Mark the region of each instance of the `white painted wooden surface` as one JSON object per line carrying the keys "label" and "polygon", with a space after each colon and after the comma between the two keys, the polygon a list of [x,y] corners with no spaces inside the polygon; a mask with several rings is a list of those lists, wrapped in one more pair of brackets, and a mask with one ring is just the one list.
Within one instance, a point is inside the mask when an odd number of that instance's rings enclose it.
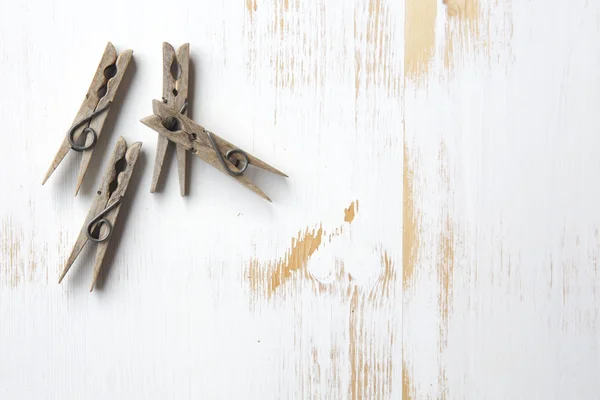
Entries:
{"label": "white painted wooden surface", "polygon": [[[330,399],[596,399],[600,397],[599,275],[600,229],[600,0],[409,0],[333,1],[265,0],[149,2],[51,2],[30,0],[0,4],[0,167],[0,398],[5,399]],[[174,156],[160,193],[149,194],[156,135],[137,121],[151,112],[151,100],[161,96],[161,42],[167,40],[175,46],[190,42],[193,73],[189,114],[195,120],[289,174],[288,181],[267,173],[250,174],[274,201],[267,203],[197,159],[191,159],[189,196],[180,198]],[[105,45],[110,39],[120,51],[131,47],[135,54],[79,196],[73,199],[77,156],[70,154],[43,188],[40,182],[87,89]],[[100,288],[88,294],[92,257],[90,244],[60,286],[56,280],[84,219],[117,136],[145,142],[116,229]]]}

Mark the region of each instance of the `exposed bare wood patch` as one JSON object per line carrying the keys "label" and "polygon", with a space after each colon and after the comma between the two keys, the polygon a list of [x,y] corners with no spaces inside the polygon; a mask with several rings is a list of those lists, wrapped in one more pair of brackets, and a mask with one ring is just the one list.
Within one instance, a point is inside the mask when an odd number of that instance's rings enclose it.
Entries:
{"label": "exposed bare wood patch", "polygon": [[415,390],[413,386],[412,380],[408,366],[404,361],[404,355],[403,353],[402,374],[402,400],[411,400],[415,399]]}
{"label": "exposed bare wood patch", "polygon": [[356,201],[351,203],[349,207],[343,211],[345,215],[344,220],[346,223],[350,223],[354,220],[355,216],[358,211],[358,200]]}
{"label": "exposed bare wood patch", "polygon": [[406,0],[405,5],[405,19],[404,34],[405,38],[404,75],[404,79],[420,85],[426,84],[431,62],[435,52],[435,23],[437,15],[437,0]]}
{"label": "exposed bare wood patch", "polygon": [[251,19],[252,19],[253,15],[254,12],[257,11],[257,0],[246,0],[246,5],[247,11]]}
{"label": "exposed bare wood patch", "polygon": [[[267,268],[270,272],[267,277],[267,296],[271,297],[277,290],[281,286],[289,280],[296,274],[303,277],[307,277],[306,264],[315,251],[321,246],[323,235],[323,229],[320,225],[319,228],[308,229],[303,232],[299,232],[297,237],[292,238],[290,249],[286,252],[286,256],[273,263],[269,263]],[[250,279],[251,287],[256,290],[264,284],[265,276],[261,269],[259,262],[255,259],[251,264],[251,272]]]}

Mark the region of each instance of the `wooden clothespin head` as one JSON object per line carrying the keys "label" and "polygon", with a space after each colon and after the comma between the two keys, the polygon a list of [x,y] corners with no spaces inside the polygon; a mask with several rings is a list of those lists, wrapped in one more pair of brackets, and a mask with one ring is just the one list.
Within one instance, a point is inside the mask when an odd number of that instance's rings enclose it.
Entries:
{"label": "wooden clothespin head", "polygon": [[141,141],[137,142],[128,147],[124,138],[120,137],[117,142],[108,165],[101,185],[96,195],[70,255],[62,271],[58,282],[61,282],[79,254],[89,240],[98,243],[90,291],[92,291],[97,281],[103,260],[110,242],[111,236],[119,211],[142,145]]}
{"label": "wooden clothespin head", "polygon": [[[175,51],[172,45],[164,41],[162,46],[163,62],[163,91],[162,100],[165,105],[184,115],[188,107],[189,63],[189,44],[187,43],[181,46]],[[158,136],[157,150],[150,191],[154,193],[156,189],[162,170],[163,165],[169,142],[166,137]],[[176,144],[176,151],[180,191],[181,197],[186,194],[187,151],[182,147]]]}
{"label": "wooden clothespin head", "polygon": [[[95,145],[101,134],[105,122],[123,77],[132,57],[133,51],[127,50],[118,55],[112,43],[108,42],[91,84],[83,102],[55,157],[42,182],[43,185],[71,149],[83,153],[76,184],[75,195],[77,195],[92,157]],[[83,135],[85,143],[80,143],[80,139]]]}

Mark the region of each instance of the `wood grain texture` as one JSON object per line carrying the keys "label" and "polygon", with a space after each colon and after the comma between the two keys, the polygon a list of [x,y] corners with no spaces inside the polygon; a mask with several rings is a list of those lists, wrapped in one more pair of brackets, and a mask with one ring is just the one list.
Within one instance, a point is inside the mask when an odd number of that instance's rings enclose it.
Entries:
{"label": "wood grain texture", "polygon": [[[199,399],[596,399],[600,393],[598,348],[600,223],[599,103],[600,3],[592,1],[492,0],[423,1],[401,0],[303,2],[296,0],[183,1],[165,8],[111,0],[99,7],[72,1],[62,3],[30,0],[0,4],[0,82],[6,96],[0,97],[0,112],[8,133],[0,136],[0,163],[8,173],[0,176],[0,359],[0,394],[7,399]],[[194,46],[189,90],[192,119],[289,174],[289,180],[275,174],[248,172],[248,177],[274,200],[269,204],[200,161],[189,163],[194,183],[181,200],[176,179],[165,179],[164,196],[149,195],[156,135],[138,122],[152,112],[150,101],[161,91],[162,56],[156,47],[164,40]],[[107,37],[119,48],[136,48],[135,71],[122,83],[128,95],[105,125],[118,134],[102,136],[77,199],[71,196],[79,156],[66,158],[49,185],[38,185],[57,133],[67,127]],[[56,284],[61,263],[71,250],[118,135],[145,142],[118,218],[98,288],[88,293],[93,268],[74,268],[60,286]],[[94,253],[85,248],[77,262],[92,266]],[[176,157],[165,157],[164,170],[177,168]],[[91,14],[100,23],[90,29]]]}
{"label": "wood grain texture", "polygon": [[125,156],[127,149],[126,140],[120,137],[115,145],[104,173],[103,179],[90,208],[71,251],[69,256],[66,261],[58,279],[59,285],[85,246],[90,241],[86,233],[88,223],[106,208],[111,196],[110,186],[117,176],[116,163]]}
{"label": "wood grain texture", "polygon": [[[133,55],[133,50],[126,50],[119,55],[115,63],[116,71],[114,77],[107,79],[105,76],[106,94],[99,100],[97,108],[105,107],[109,102],[113,103],[118,89]],[[77,195],[82,184],[96,146],[82,152],[82,158],[76,184],[75,194]],[[96,133],[98,139],[100,138],[108,113],[104,112],[91,120],[89,125]],[[86,145],[91,142],[92,138],[88,136],[86,139]]]}
{"label": "wood grain texture", "polygon": [[[95,111],[99,101],[99,92],[101,87],[106,84],[105,72],[110,66],[115,64],[118,55],[113,44],[109,42],[106,46],[84,99],[71,126],[75,125],[79,121],[90,115]],[[43,179],[42,184],[44,184],[60,163],[71,149],[68,139],[64,137],[58,152],[55,157],[51,165]],[[76,141],[80,137],[87,125],[82,125],[74,132],[73,137]]]}
{"label": "wood grain texture", "polygon": [[[136,142],[128,146],[123,158],[125,165],[124,169],[114,178],[117,180],[117,186],[111,194],[106,205],[108,207],[124,198],[128,186],[142,146],[141,142]],[[103,262],[109,247],[111,243],[112,235],[107,225],[103,223],[100,227],[99,238],[111,234],[106,240],[97,244],[96,249],[96,253],[93,268],[92,280],[90,286],[90,293],[94,289],[98,280]],[[103,218],[114,228],[117,218],[122,207],[122,200],[118,205],[106,214]]]}
{"label": "wood grain texture", "polygon": [[[92,120],[76,129],[72,136],[76,142],[87,127],[95,131],[97,141],[102,133],[103,127],[118,89],[133,55],[133,50],[126,50],[118,56],[113,44],[109,42],[106,47],[84,100],[73,123],[74,125],[78,122],[89,116],[95,111],[109,106],[108,110],[97,115]],[[77,195],[82,184],[96,146],[83,150],[74,194]],[[55,157],[42,182],[44,184],[70,150],[71,146],[67,137],[65,137]],[[89,146],[94,139],[92,135],[87,135],[84,145]],[[110,70],[114,66],[114,74],[110,75]]]}
{"label": "wood grain texture", "polygon": [[[187,43],[179,47],[176,53],[171,44],[163,41],[162,48],[163,84],[162,101],[168,106],[180,112],[183,111],[183,115],[187,115],[188,92],[189,82],[189,67],[190,63],[189,54],[189,44]],[[163,136],[158,136],[157,149],[150,192],[155,193],[162,170],[169,142],[167,138]],[[185,195],[187,191],[186,187],[187,181],[186,175],[187,167],[187,151],[182,147],[176,144],[176,151],[178,175],[180,191],[181,196]]]}
{"label": "wood grain texture", "polygon": [[[227,157],[228,151],[241,151],[245,153],[245,161],[238,159],[237,161],[244,162],[255,167],[271,172],[283,177],[288,176],[249,153],[226,141],[180,113],[176,110],[168,107],[160,101],[154,100],[152,104],[154,115],[142,119],[141,122],[187,151],[191,151],[192,154],[201,159],[214,168],[222,172],[266,200],[271,201],[269,197],[244,174],[240,165],[234,165],[232,161],[236,161],[234,156]],[[178,129],[174,131],[164,127],[163,121],[171,120],[176,124]],[[229,171],[237,174],[230,174]]]}
{"label": "wood grain texture", "polygon": [[[88,224],[100,214],[115,204],[117,205],[101,217],[114,229],[115,223],[121,207],[121,200],[124,196],[133,172],[141,147],[141,142],[134,143],[128,147],[126,142],[121,136],[117,142],[107,165],[103,180],[98,190],[72,250],[59,276],[58,283],[62,281],[74,262],[90,239],[87,235]],[[106,252],[111,241],[112,236],[106,223],[101,223],[97,238],[107,237],[107,239],[96,244],[96,256],[94,262],[92,280],[90,287],[90,292],[95,287]],[[123,170],[118,170],[118,165],[121,161],[125,164]]]}

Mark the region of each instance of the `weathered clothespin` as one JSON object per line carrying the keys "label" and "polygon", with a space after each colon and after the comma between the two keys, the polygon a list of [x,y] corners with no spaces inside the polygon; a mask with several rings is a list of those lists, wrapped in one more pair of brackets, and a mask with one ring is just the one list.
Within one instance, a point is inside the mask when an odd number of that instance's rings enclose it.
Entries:
{"label": "weathered clothespin", "polygon": [[[171,44],[164,41],[162,46],[163,54],[163,92],[162,101],[169,107],[185,115],[188,105],[189,56],[189,44],[187,43],[178,48],[177,53]],[[160,136],[158,138],[157,150],[150,191],[154,194],[161,173],[169,141],[166,137]],[[185,149],[180,145],[176,145],[176,149],[179,183],[181,196],[186,195],[186,173],[187,167],[186,163],[187,153]]]}
{"label": "weathered clothespin", "polygon": [[[124,138],[120,137],[116,144],[101,185],[94,200],[71,253],[62,271],[58,282],[60,283],[89,239],[98,243],[90,292],[94,288],[101,268],[102,262],[110,242],[112,231],[121,207],[122,201],[131,178],[142,144],[141,142],[137,142],[128,147]],[[122,160],[126,161],[123,166]],[[119,167],[124,168],[119,171]]]}
{"label": "weathered clothespin", "polygon": [[266,200],[271,201],[268,196],[248,179],[244,174],[246,168],[250,165],[287,177],[287,175],[248,153],[240,149],[199,125],[175,109],[169,107],[159,100],[153,100],[153,115],[142,119],[141,122],[169,140],[188,150],[215,168],[229,175],[241,184]]}
{"label": "weathered clothespin", "polygon": [[[91,84],[72,126],[69,130],[42,182],[43,185],[71,149],[83,153],[76,184],[75,195],[77,195],[92,157],[95,145],[102,132],[103,127],[120,84],[133,54],[133,50],[126,50],[118,56],[113,44],[109,42],[106,47]],[[79,140],[82,135],[86,143],[80,145]]]}

